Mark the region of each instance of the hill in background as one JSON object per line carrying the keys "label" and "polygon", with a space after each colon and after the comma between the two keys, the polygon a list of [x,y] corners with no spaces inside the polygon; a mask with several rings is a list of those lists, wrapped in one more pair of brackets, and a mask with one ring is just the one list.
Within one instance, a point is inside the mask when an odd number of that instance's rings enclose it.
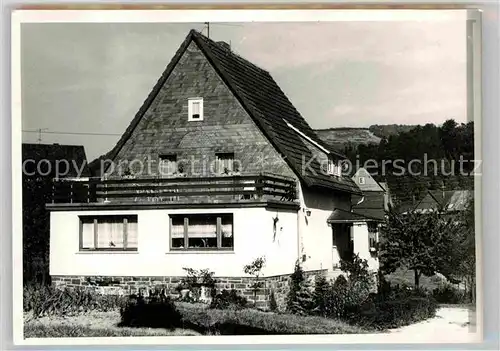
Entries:
{"label": "hill in background", "polygon": [[346,127],[322,129],[315,130],[320,139],[326,143],[339,150],[343,150],[345,146],[349,144],[355,147],[361,144],[367,145],[370,144],[379,144],[382,138],[388,138],[392,135],[397,135],[402,132],[407,132],[417,126],[413,125],[401,125],[393,124],[391,125],[373,125],[367,128],[352,128]]}

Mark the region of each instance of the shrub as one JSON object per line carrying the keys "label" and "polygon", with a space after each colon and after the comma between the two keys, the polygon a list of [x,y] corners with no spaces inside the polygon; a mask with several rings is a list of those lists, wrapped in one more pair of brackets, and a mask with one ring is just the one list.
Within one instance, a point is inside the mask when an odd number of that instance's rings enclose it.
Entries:
{"label": "shrub", "polygon": [[329,283],[326,278],[323,274],[316,275],[314,290],[313,294],[314,310],[315,314],[318,314],[325,317],[328,313],[328,302],[330,298],[330,293],[331,288]]}
{"label": "shrub", "polygon": [[120,309],[121,320],[120,326],[162,328],[173,329],[177,327],[181,324],[181,315],[177,310],[173,302],[163,289],[158,289],[150,292],[147,298],[141,293],[137,295],[132,295],[126,305]]}
{"label": "shrub", "polygon": [[242,296],[238,295],[236,290],[232,289],[233,290],[223,290],[213,298],[209,308],[216,309],[239,309],[247,307],[248,302],[246,298]]}
{"label": "shrub", "polygon": [[445,284],[436,288],[432,291],[432,295],[435,300],[439,303],[448,304],[461,304],[469,302],[469,300],[465,291],[459,289],[449,284]]}
{"label": "shrub", "polygon": [[213,278],[214,272],[211,272],[207,269],[197,270],[190,268],[183,268],[187,274],[186,278],[182,279],[178,286],[176,290],[180,292],[181,290],[185,289],[189,290],[189,295],[184,298],[189,302],[196,302],[200,300],[201,294],[201,287],[207,287],[210,291],[210,296],[213,298],[216,292],[215,287],[216,280]]}
{"label": "shrub", "polygon": [[306,279],[302,268],[298,262],[296,262],[294,272],[290,278],[290,287],[289,291],[287,295],[286,303],[286,307],[287,311],[293,314],[297,314],[302,315],[310,314],[314,309],[314,302],[313,298],[308,281]]}
{"label": "shrub", "polygon": [[254,281],[251,286],[252,290],[254,294],[254,306],[256,305],[257,299],[257,294],[259,289],[263,286],[262,282],[259,281],[260,276],[265,265],[265,257],[259,257],[253,261],[249,264],[244,266],[244,273],[247,274],[254,276]]}
{"label": "shrub", "polygon": [[108,311],[122,307],[126,301],[126,297],[113,295],[104,295],[86,288],[60,289],[51,286],[35,285],[29,285],[24,287],[23,292],[23,307],[25,312],[32,311],[34,317],[40,317],[46,315],[67,315],[90,311],[94,310],[99,311]]}
{"label": "shrub", "polygon": [[351,317],[351,321],[362,326],[372,328],[379,329],[396,328],[430,318],[434,317],[437,308],[437,304],[432,298],[415,296],[410,296],[394,300],[382,301],[370,301],[361,306],[358,314]]}
{"label": "shrub", "polygon": [[277,301],[276,300],[275,295],[273,290],[271,290],[269,297],[269,307],[270,311],[274,312],[278,311]]}

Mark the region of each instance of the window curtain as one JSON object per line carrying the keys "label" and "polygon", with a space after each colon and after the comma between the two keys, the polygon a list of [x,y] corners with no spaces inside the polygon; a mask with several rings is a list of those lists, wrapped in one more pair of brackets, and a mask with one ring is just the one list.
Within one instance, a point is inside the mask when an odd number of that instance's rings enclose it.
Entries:
{"label": "window curtain", "polygon": [[234,157],[232,154],[226,154],[222,155],[217,155],[216,164],[218,173],[223,173],[226,169],[229,171],[233,171]]}
{"label": "window curtain", "polygon": [[174,238],[183,238],[184,236],[184,226],[183,222],[179,223],[175,223],[173,220],[171,230],[171,237]]}
{"label": "window curtain", "polygon": [[93,220],[82,220],[82,248],[88,249],[92,249],[95,248],[94,241],[94,225]]}
{"label": "window curtain", "polygon": [[190,217],[189,220],[188,233],[188,237],[193,238],[215,238],[217,235],[217,223],[215,217]]}
{"label": "window curtain", "polygon": [[193,102],[192,105],[193,116],[198,115],[199,117],[200,113],[200,102]]}
{"label": "window curtain", "polygon": [[124,231],[123,222],[123,218],[119,218],[115,219],[114,218],[110,219],[98,219],[98,239],[97,248],[123,248],[123,239]]}
{"label": "window curtain", "polygon": [[138,225],[137,220],[133,220],[129,219],[128,221],[127,232],[127,248],[137,248],[138,246]]}
{"label": "window curtain", "polygon": [[221,233],[224,238],[229,238],[233,237],[233,224],[231,219],[229,218],[225,218],[223,217],[221,221]]}
{"label": "window curtain", "polygon": [[177,163],[176,159],[174,157],[170,158],[165,158],[161,160],[160,167],[160,175],[170,175],[174,174],[177,170]]}

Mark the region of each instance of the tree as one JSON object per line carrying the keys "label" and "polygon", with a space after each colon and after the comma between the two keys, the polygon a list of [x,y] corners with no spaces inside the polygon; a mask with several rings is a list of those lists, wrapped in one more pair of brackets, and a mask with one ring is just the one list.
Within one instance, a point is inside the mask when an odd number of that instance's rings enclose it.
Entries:
{"label": "tree", "polygon": [[295,265],[294,273],[290,277],[290,288],[286,300],[286,307],[287,311],[294,314],[305,315],[309,314],[313,310],[314,306],[314,302],[312,294],[309,283],[299,262],[297,261]]}
{"label": "tree", "polygon": [[265,257],[258,257],[253,261],[249,264],[244,266],[244,272],[247,274],[254,276],[254,281],[251,286],[252,290],[254,294],[254,306],[256,306],[257,302],[257,295],[258,291],[262,286],[263,285],[261,281],[259,281],[260,276],[265,265]]}
{"label": "tree", "polygon": [[393,211],[389,211],[389,215],[382,227],[381,239],[381,252],[380,256],[381,270],[386,274],[392,273],[401,266],[413,271],[415,287],[418,288],[421,275],[431,276],[449,266],[452,259],[452,251],[453,223],[451,218],[445,219],[437,212],[425,214],[410,212],[404,215],[397,214]]}
{"label": "tree", "polygon": [[476,257],[475,252],[475,229],[474,202],[472,196],[469,200],[465,211],[457,213],[453,218],[455,225],[455,229],[450,250],[451,258],[448,265],[444,266],[440,272],[452,282],[465,282],[466,286],[466,292],[470,301],[475,301],[475,286],[476,266],[475,261]]}

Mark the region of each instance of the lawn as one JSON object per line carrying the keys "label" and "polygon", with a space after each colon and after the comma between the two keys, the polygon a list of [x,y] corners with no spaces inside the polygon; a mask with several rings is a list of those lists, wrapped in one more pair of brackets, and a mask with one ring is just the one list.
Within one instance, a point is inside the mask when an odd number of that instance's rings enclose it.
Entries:
{"label": "lawn", "polygon": [[119,311],[102,312],[92,311],[93,312],[84,313],[77,315],[64,317],[58,316],[47,316],[36,319],[30,319],[28,314],[25,314],[24,338],[45,337],[99,337],[122,336],[168,336],[175,335],[180,336],[201,335],[193,330],[184,329],[180,328],[172,330],[149,328],[141,328],[119,327],[120,317]]}
{"label": "lawn", "polygon": [[24,325],[25,338],[42,337],[98,337],[121,336],[166,336],[227,335],[317,334],[352,334],[365,333],[369,331],[335,320],[321,317],[301,316],[258,311],[253,309],[235,310],[225,310],[209,309],[204,305],[199,304],[177,303],[176,305],[182,316],[182,325],[175,329],[152,328],[135,328],[118,326],[121,320],[119,311],[99,312],[90,312],[73,316],[63,317],[52,316],[29,320],[29,314]]}

